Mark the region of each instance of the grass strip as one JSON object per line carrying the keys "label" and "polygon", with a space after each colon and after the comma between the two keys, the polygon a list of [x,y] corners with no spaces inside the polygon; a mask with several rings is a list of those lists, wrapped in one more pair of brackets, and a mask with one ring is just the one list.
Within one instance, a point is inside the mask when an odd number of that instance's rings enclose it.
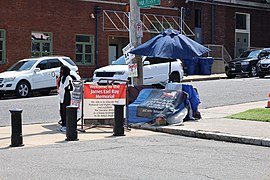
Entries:
{"label": "grass strip", "polygon": [[252,109],[242,112],[228,116],[225,117],[227,118],[235,119],[246,120],[260,121],[265,122],[270,122],[270,108],[254,108],[256,109]]}

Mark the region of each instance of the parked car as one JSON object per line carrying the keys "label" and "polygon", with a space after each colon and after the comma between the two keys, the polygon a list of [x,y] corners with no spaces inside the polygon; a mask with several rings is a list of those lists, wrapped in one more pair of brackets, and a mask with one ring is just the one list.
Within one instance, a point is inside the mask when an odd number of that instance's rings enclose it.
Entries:
{"label": "parked car", "polygon": [[[142,58],[143,64],[143,79],[144,85],[162,84],[163,83],[168,82],[169,78],[169,64],[171,64],[171,81],[174,82],[181,82],[183,78],[184,72],[183,74],[183,69],[182,62],[178,59],[172,60],[160,58],[156,58],[144,57]],[[122,56],[112,63],[112,65],[106,66],[95,70],[93,76],[93,82],[106,83],[108,82],[106,80],[102,81],[99,79],[107,79],[118,80],[116,79],[125,80],[129,80],[128,75],[128,65],[126,64],[124,56]]]}
{"label": "parked car", "polygon": [[254,77],[258,75],[257,69],[257,65],[258,61],[263,59],[267,57],[270,53],[270,48],[265,48],[263,49],[251,50],[245,51],[237,58],[225,64],[225,71],[228,78],[233,78],[237,76],[235,75],[247,75],[250,77]]}
{"label": "parked car", "polygon": [[48,56],[46,57],[32,58],[20,60],[16,63],[11,66],[8,70],[0,74],[0,96],[9,93],[15,93],[19,97],[24,97],[29,96],[31,91],[38,91],[43,94],[48,94],[52,90],[56,89],[56,78],[60,73],[60,65],[67,65],[71,70],[71,77],[75,80],[79,80],[81,79],[78,73],[78,68],[74,62],[68,57],[62,56]]}
{"label": "parked car", "polygon": [[257,64],[258,74],[258,75],[260,78],[264,78],[266,75],[270,75],[270,55],[265,59],[260,60]]}

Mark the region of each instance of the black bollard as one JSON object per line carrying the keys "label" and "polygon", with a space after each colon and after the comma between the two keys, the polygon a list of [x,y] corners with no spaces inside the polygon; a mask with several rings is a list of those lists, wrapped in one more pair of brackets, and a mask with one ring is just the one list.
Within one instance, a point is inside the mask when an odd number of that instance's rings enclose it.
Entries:
{"label": "black bollard", "polygon": [[114,107],[114,127],[113,132],[114,132],[113,136],[122,136],[126,135],[124,133],[124,106],[126,105],[120,104],[115,104]]}
{"label": "black bollard", "polygon": [[11,114],[11,132],[12,130],[11,139],[11,143],[10,147],[15,147],[24,146],[23,142],[22,133],[22,120],[21,115],[23,110],[21,109],[11,109],[13,110],[9,110]]}
{"label": "black bollard", "polygon": [[76,141],[78,140],[77,136],[78,138],[77,127],[77,108],[79,107],[75,106],[71,105],[72,106],[67,106],[66,109],[66,139],[64,140],[69,141]]}

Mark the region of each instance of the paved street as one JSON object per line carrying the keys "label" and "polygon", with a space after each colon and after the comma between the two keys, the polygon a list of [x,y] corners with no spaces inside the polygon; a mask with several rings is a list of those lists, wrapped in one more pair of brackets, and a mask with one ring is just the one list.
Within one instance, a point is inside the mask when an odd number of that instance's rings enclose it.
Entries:
{"label": "paved street", "polygon": [[172,135],[161,133],[152,133],[152,135],[131,137],[127,136],[117,137],[111,137],[109,133],[106,138],[95,140],[69,142],[63,141],[58,141],[52,145],[47,145],[31,147],[26,146],[19,148],[0,148],[0,155],[0,179],[7,180],[38,179],[113,179],[117,180],[122,179],[181,179],[198,179],[202,180],[217,179],[243,179],[247,180],[262,179],[269,179],[270,175],[269,171],[270,165],[270,149],[266,147],[239,144],[216,141],[212,141]]}

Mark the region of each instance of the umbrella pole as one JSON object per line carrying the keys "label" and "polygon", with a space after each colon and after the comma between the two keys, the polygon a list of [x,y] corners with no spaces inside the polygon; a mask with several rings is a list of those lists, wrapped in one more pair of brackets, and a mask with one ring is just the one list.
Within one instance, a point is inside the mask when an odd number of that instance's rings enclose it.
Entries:
{"label": "umbrella pole", "polygon": [[168,73],[169,77],[169,83],[172,82],[171,75],[171,60],[169,63],[169,75]]}

